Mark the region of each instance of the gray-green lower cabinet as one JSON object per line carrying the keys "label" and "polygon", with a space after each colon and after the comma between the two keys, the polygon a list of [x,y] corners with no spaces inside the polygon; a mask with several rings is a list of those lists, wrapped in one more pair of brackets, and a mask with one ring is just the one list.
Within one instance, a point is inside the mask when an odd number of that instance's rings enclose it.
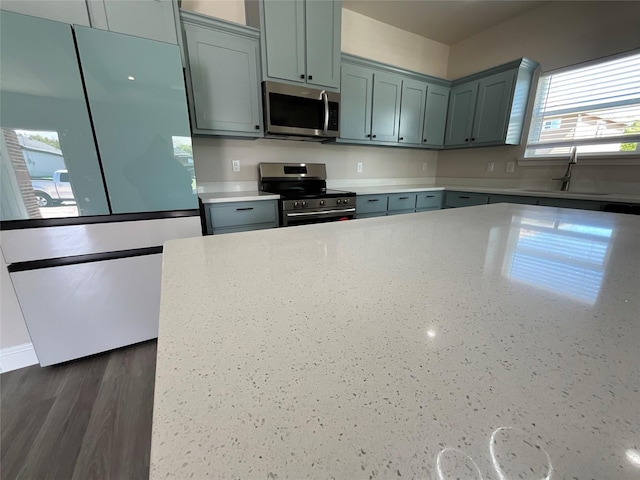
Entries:
{"label": "gray-green lower cabinet", "polygon": [[489,198],[489,204],[500,203],[524,204],[529,205],[539,205],[537,197],[526,196],[506,195],[499,195],[491,194]]}
{"label": "gray-green lower cabinet", "polygon": [[220,234],[272,228],[278,227],[278,209],[277,200],[262,200],[254,201],[204,204],[203,206],[206,225],[206,234]]}
{"label": "gray-green lower cabinet", "polygon": [[259,31],[252,28],[235,25],[202,15],[181,11],[181,18],[185,36],[188,62],[187,79],[193,133],[209,135],[251,137],[262,137],[263,127],[260,81]]}
{"label": "gray-green lower cabinet", "polygon": [[386,216],[387,214],[388,195],[381,194],[383,195],[358,195],[356,198],[356,218],[364,218],[382,216]]}
{"label": "gray-green lower cabinet", "polygon": [[489,203],[489,194],[464,192],[450,191],[446,191],[445,198],[444,208],[452,208],[479,205],[483,205]]}
{"label": "gray-green lower cabinet", "polygon": [[603,203],[596,201],[572,199],[551,198],[541,197],[536,200],[538,200],[538,205],[565,208],[569,208],[587,210],[594,210],[598,211],[603,209]]}
{"label": "gray-green lower cabinet", "polygon": [[417,193],[399,193],[397,194],[390,194],[388,200],[388,207],[387,214],[391,215],[409,213],[415,212]]}
{"label": "gray-green lower cabinet", "polygon": [[416,204],[416,212],[422,211],[437,210],[442,209],[444,195],[444,191],[432,191],[428,192],[423,192],[417,193]]}

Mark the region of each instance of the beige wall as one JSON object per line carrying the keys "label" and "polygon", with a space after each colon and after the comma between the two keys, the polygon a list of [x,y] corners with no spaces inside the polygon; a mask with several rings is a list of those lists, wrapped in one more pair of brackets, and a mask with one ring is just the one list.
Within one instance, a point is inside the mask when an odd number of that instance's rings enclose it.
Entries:
{"label": "beige wall", "polygon": [[446,79],[449,53],[449,46],[400,29],[343,8],[342,13],[342,51],[351,54],[375,60],[402,68]]}
{"label": "beige wall", "polygon": [[[205,187],[208,182],[233,182],[256,181],[258,177],[257,165],[261,162],[306,162],[327,163],[327,177],[332,180],[353,179],[381,179],[435,177],[437,153],[423,150],[380,147],[360,147],[340,145],[327,145],[271,139],[247,140],[239,140],[208,138],[194,138],[194,157],[196,161],[196,176],[201,187]],[[241,170],[237,173],[232,171],[232,160],[241,160]],[[357,162],[363,162],[363,173],[357,173]]]}
{"label": "beige wall", "polygon": [[187,10],[193,11],[214,17],[241,24],[246,24],[245,15],[245,5],[244,0],[182,0],[181,8]]}
{"label": "beige wall", "polygon": [[[546,71],[640,47],[640,2],[550,2],[450,47],[448,72],[450,78],[459,77],[524,56],[531,58],[541,63],[541,70]],[[513,174],[506,173],[506,163],[521,158],[524,153],[524,145],[517,147],[501,147],[441,152],[438,158],[437,179],[456,178],[476,178],[488,183],[496,179],[510,179],[523,184],[533,182],[547,182],[550,187],[558,186],[558,182],[551,182],[551,178],[561,176],[566,167],[530,167],[518,166]],[[620,191],[630,188],[629,182],[640,182],[640,168],[636,166],[625,166],[589,167],[579,164],[574,173],[575,180],[589,186],[607,182],[607,190],[616,189]],[[494,173],[486,173],[487,162],[495,162]]]}

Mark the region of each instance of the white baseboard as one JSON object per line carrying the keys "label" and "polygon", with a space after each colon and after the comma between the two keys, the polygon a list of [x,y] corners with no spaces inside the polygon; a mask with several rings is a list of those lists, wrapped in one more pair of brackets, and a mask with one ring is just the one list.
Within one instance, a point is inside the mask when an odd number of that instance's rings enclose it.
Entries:
{"label": "white baseboard", "polygon": [[0,350],[0,372],[3,373],[29,366],[40,363],[39,362],[32,344],[31,342],[22,344],[6,348]]}

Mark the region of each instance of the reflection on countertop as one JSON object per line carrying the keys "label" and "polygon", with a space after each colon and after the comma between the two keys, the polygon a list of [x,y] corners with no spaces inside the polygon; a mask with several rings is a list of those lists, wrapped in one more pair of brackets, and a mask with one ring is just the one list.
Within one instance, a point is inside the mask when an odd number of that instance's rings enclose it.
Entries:
{"label": "reflection on countertop", "polygon": [[565,217],[561,214],[556,218],[540,218],[533,215],[527,216],[513,216],[511,225],[503,269],[503,275],[513,280],[520,281],[532,286],[571,297],[591,304],[595,303],[605,274],[615,222],[605,217],[596,223],[588,223],[573,216]]}

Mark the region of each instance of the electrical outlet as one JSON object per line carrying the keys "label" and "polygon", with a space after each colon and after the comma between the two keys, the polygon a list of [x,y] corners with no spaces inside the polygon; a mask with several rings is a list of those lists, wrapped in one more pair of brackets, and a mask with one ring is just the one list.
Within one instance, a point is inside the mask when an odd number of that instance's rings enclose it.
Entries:
{"label": "electrical outlet", "polygon": [[357,165],[357,173],[362,173],[363,171],[363,164],[362,162],[358,162]]}
{"label": "electrical outlet", "polygon": [[232,160],[232,164],[233,172],[240,172],[240,161],[238,160]]}
{"label": "electrical outlet", "polygon": [[515,169],[515,162],[513,161],[509,161],[511,162],[507,162],[506,167],[506,172],[509,173],[514,173]]}
{"label": "electrical outlet", "polygon": [[494,170],[494,162],[489,162],[487,163],[486,172],[493,172]]}
{"label": "electrical outlet", "polygon": [[427,162],[423,162],[422,169],[423,172],[426,172],[428,169],[428,164]]}

